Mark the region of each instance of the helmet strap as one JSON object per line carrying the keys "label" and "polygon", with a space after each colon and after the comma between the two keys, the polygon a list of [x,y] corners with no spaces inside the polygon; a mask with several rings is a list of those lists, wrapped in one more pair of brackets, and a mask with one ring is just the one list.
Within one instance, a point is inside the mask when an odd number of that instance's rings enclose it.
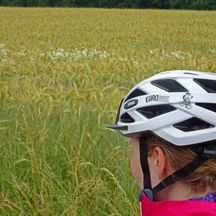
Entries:
{"label": "helmet strap", "polygon": [[148,153],[146,139],[145,137],[141,137],[140,140],[139,144],[140,150],[140,160],[143,173],[143,191],[152,201],[153,199],[153,195],[157,193],[175,182],[184,177],[188,175],[197,168],[210,158],[212,158],[213,154],[215,158],[216,152],[216,148],[212,149],[209,150],[206,146],[201,153],[192,161],[188,164],[176,171],[172,174],[168,176],[152,189],[151,182],[149,166],[148,161]]}
{"label": "helmet strap", "polygon": [[162,190],[163,189],[177,181],[182,178],[188,175],[193,171],[196,169],[208,159],[203,155],[199,155],[192,161],[188,164],[178,170],[172,174],[166,177],[166,178],[153,188],[153,194],[155,194]]}
{"label": "helmet strap", "polygon": [[149,166],[148,161],[148,153],[146,139],[145,137],[141,137],[140,140],[139,144],[140,150],[140,160],[143,173],[143,186],[144,190],[142,191],[149,197],[147,198],[153,199],[153,196],[151,182]]}

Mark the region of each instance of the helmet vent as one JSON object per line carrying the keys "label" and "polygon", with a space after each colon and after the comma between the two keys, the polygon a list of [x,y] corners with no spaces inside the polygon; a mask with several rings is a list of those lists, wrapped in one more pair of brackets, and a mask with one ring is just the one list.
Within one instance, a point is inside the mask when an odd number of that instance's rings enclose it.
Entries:
{"label": "helmet vent", "polygon": [[132,123],[136,121],[127,113],[123,113],[125,114],[121,115],[120,120],[120,122],[125,123]]}
{"label": "helmet vent", "polygon": [[189,132],[199,130],[210,128],[214,127],[214,126],[202,120],[195,117],[194,117],[192,118],[191,118],[187,120],[181,122],[174,125],[173,126],[178,129],[185,132]]}
{"label": "helmet vent", "polygon": [[184,72],[184,74],[190,75],[194,75],[197,76],[199,75],[191,72]]}
{"label": "helmet vent", "polygon": [[194,79],[194,81],[209,93],[216,93],[216,80],[199,79]]}
{"label": "helmet vent", "polygon": [[139,108],[138,107],[137,111],[147,118],[150,119],[167,113],[172,111],[176,110],[176,108],[170,105],[159,105],[155,106],[151,106]]}
{"label": "helmet vent", "polygon": [[162,79],[158,80],[155,80],[150,83],[168,92],[188,92],[188,90],[186,89],[179,83],[175,80],[171,79]]}
{"label": "helmet vent", "polygon": [[216,112],[216,104],[212,103],[196,103],[196,105],[211,111]]}
{"label": "helmet vent", "polygon": [[135,97],[146,95],[146,94],[148,94],[143,91],[139,89],[136,89],[130,93],[125,100],[125,102]]}

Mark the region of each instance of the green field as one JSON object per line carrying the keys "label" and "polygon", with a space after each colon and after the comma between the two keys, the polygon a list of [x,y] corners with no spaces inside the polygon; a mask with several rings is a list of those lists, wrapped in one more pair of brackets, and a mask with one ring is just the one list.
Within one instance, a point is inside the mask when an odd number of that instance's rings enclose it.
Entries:
{"label": "green field", "polygon": [[216,72],[216,12],[188,11],[132,10],[96,9],[0,8],[0,163],[0,216],[64,216],[116,216],[139,215],[138,202],[138,195],[139,189],[130,174],[129,161],[131,147],[128,140],[116,133],[105,128],[107,124],[113,123],[119,101],[134,84],[151,75],[165,70],[176,69],[189,69]]}

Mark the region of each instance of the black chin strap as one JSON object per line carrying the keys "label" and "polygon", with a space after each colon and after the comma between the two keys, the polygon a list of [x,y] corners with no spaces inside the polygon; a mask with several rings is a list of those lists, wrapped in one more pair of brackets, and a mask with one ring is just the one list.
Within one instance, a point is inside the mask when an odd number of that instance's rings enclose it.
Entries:
{"label": "black chin strap", "polygon": [[145,137],[141,137],[139,145],[140,149],[140,160],[143,173],[143,186],[144,190],[143,191],[149,198],[153,200],[153,195],[157,193],[173,183],[184,177],[188,175],[202,164],[208,159],[213,157],[216,158],[216,147],[213,148],[213,149],[206,147],[203,150],[193,161],[186,165],[167,177],[152,189],[151,183],[150,172],[148,162],[148,155],[146,139]]}
{"label": "black chin strap", "polygon": [[157,193],[168,186],[182,178],[188,175],[202,164],[208,159],[203,156],[199,156],[196,158],[191,162],[185,166],[181,168],[172,174],[168,176],[152,189],[154,195],[155,194]]}
{"label": "black chin strap", "polygon": [[140,149],[140,160],[143,173],[143,188],[146,189],[152,189],[151,182],[149,167],[147,157],[148,159],[148,155],[146,139],[143,136],[142,138],[141,136],[139,145]]}

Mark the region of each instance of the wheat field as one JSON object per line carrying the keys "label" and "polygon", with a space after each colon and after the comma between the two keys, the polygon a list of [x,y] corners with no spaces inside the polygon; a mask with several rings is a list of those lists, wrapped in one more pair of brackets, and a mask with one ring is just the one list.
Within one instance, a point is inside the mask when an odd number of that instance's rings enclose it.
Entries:
{"label": "wheat field", "polygon": [[187,69],[216,72],[216,12],[200,11],[101,9],[16,8],[0,8],[0,171],[0,216],[116,216],[139,215],[138,200],[139,187],[131,176],[130,171],[130,156],[131,146],[128,139],[122,137],[117,133],[106,129],[106,125],[114,122],[116,112],[120,100],[133,85],[143,79],[161,71],[175,69]]}

